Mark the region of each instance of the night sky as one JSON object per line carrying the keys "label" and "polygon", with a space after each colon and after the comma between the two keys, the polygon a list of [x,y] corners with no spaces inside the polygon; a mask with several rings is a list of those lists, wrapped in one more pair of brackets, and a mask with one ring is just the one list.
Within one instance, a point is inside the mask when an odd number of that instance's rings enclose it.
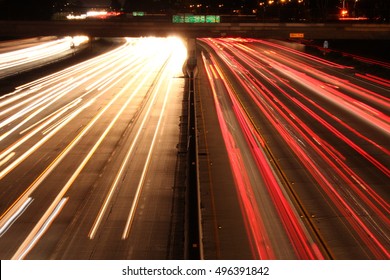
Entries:
{"label": "night sky", "polygon": [[[106,7],[115,2],[124,8],[126,12],[138,11],[153,12],[184,12],[207,13],[231,13],[235,9],[240,9],[240,13],[247,14],[255,14],[263,20],[266,19],[285,21],[297,20],[299,18],[309,21],[325,21],[331,14],[335,18],[340,11],[342,1],[338,0],[304,0],[302,5],[298,5],[298,0],[289,1],[282,4],[277,0],[271,6],[266,0],[260,0],[266,4],[259,8],[258,4],[259,0],[0,0],[0,20],[48,20],[52,18],[54,12],[58,12],[66,2],[71,2],[75,6],[94,7]],[[377,22],[390,22],[390,0],[360,0],[356,2],[355,0],[345,0],[345,2],[354,16],[365,16]],[[204,3],[203,8],[194,11],[184,10],[180,3]],[[217,8],[222,2],[225,6],[224,10]],[[206,5],[210,7],[205,9]]]}
{"label": "night sky", "polygon": [[[109,0],[81,0],[85,6],[109,6],[111,1]],[[124,0],[119,0],[119,3],[120,1],[123,5]]]}

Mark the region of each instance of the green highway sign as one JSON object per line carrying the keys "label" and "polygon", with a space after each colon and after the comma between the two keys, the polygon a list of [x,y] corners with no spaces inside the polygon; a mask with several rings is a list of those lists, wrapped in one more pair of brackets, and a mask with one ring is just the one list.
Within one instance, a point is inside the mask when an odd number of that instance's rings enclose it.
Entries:
{"label": "green highway sign", "polygon": [[218,15],[198,15],[186,14],[183,14],[179,15],[173,15],[172,18],[172,22],[175,23],[220,23],[220,16]]}
{"label": "green highway sign", "polygon": [[206,23],[220,23],[220,16],[218,15],[206,15]]}
{"label": "green highway sign", "polygon": [[141,11],[133,11],[132,15],[135,16],[145,16],[145,12]]}
{"label": "green highway sign", "polygon": [[185,18],[185,23],[205,23],[205,16],[201,15],[186,15]]}
{"label": "green highway sign", "polygon": [[184,19],[185,19],[184,15],[173,15],[172,18],[172,22],[175,23],[184,23]]}

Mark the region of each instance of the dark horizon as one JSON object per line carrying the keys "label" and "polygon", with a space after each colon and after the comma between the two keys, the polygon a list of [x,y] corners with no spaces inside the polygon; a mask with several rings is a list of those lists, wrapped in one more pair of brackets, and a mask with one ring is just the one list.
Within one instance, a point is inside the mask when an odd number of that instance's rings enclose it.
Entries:
{"label": "dark horizon", "polygon": [[0,20],[50,20],[55,13],[75,12],[95,7],[106,7],[118,11],[130,13],[134,11],[142,11],[146,13],[164,13],[168,14],[181,13],[233,15],[251,15],[262,21],[273,20],[277,20],[282,22],[291,21],[307,22],[314,21],[326,21],[333,20],[340,15],[343,6],[347,12],[346,17],[366,18],[372,21],[384,23],[390,22],[390,1],[386,0],[296,0],[234,0],[230,1],[224,0],[147,0],[143,1],[121,0],[24,0],[23,4],[14,0],[0,0]]}

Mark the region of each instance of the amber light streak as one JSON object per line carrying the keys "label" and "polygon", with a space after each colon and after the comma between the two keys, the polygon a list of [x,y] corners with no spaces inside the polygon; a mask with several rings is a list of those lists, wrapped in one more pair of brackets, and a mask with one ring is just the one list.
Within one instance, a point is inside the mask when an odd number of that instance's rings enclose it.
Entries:
{"label": "amber light streak", "polygon": [[41,43],[36,46],[22,49],[20,50],[3,53],[0,53],[0,71],[2,71],[29,64],[29,63],[38,61],[46,59],[65,52],[70,50],[71,48],[76,47],[87,42],[89,39],[85,36],[76,36],[74,37],[67,37],[60,39],[44,43]]}
{"label": "amber light streak", "polygon": [[[318,135],[295,114],[290,108],[285,105],[278,95],[282,94],[293,102],[301,109],[368,160],[389,178],[389,171],[387,166],[368,153],[351,139],[345,136],[328,122],[291,95],[286,88],[342,125],[358,137],[366,140],[388,155],[390,151],[367,138],[363,133],[358,131],[334,116],[295,89],[291,83],[275,74],[270,69],[275,69],[287,76],[294,81],[316,91],[332,102],[347,110],[375,126],[384,133],[388,135],[388,116],[371,106],[364,104],[361,100],[367,100],[380,107],[386,107],[389,103],[388,98],[369,91],[348,82],[319,71],[310,66],[288,58],[284,55],[270,52],[266,55],[244,45],[220,39],[207,41],[225,62],[241,85],[251,97],[254,102],[275,128],[327,194],[337,208],[346,218],[354,230],[377,258],[390,258],[387,248],[389,221],[389,204],[381,197],[357,174],[348,166],[342,153],[328,143]],[[321,162],[326,163],[345,184],[345,189],[339,189],[334,186],[333,180],[323,168]],[[253,73],[264,78],[276,90],[271,92],[268,85],[262,83]],[[368,76],[376,81],[380,81],[380,85],[386,85],[386,80]],[[375,214],[362,218],[360,213],[367,213],[367,209]],[[348,95],[350,93],[360,97],[360,102]],[[298,66],[300,71],[292,68]],[[304,75],[301,71],[308,71]],[[313,60],[312,56],[306,59]]]}
{"label": "amber light streak", "polygon": [[[23,213],[31,203],[31,194],[47,186],[45,180],[58,170],[60,165],[88,136],[94,128],[100,132],[96,139],[76,161],[80,162],[72,168],[58,191],[48,203],[48,207],[43,214],[39,213],[38,222],[32,226],[32,230],[12,258],[25,258],[37,243],[63,208],[66,194],[80,177],[86,166],[91,163],[92,159],[112,132],[133,107],[140,103],[143,97],[149,102],[137,135],[142,135],[146,126],[155,125],[149,121],[157,111],[160,115],[146,162],[143,176],[140,180],[137,193],[141,193],[155,145],[161,132],[160,128],[169,99],[169,93],[172,89],[173,77],[181,72],[186,53],[183,43],[178,38],[144,38],[142,39],[128,39],[123,46],[103,55],[60,72],[22,86],[0,99],[0,108],[4,108],[0,117],[1,142],[6,144],[0,154],[0,180],[5,178],[31,156],[42,148],[46,142],[55,137],[82,114],[89,114],[86,109],[95,105],[95,109],[81,126],[76,126],[76,131],[71,137],[41,172],[25,189],[19,188],[20,193],[17,199],[0,215],[0,230],[3,235]],[[90,236],[91,240],[98,230],[101,218],[105,213],[106,205],[110,203],[110,191],[102,208],[101,214],[97,214],[97,224]],[[129,154],[140,144],[138,136],[133,141]],[[128,235],[130,231],[131,221],[130,216],[124,235]],[[148,89],[155,81],[158,85],[153,88],[150,99]],[[162,95],[164,99],[162,110],[157,108]],[[120,169],[128,171],[128,165],[125,160]],[[112,90],[120,84],[120,91]],[[123,175],[120,170],[117,180]],[[98,107],[99,100],[105,101]],[[165,88],[166,94],[160,93]],[[129,215],[134,215],[135,208]],[[156,73],[158,78],[153,78]]]}

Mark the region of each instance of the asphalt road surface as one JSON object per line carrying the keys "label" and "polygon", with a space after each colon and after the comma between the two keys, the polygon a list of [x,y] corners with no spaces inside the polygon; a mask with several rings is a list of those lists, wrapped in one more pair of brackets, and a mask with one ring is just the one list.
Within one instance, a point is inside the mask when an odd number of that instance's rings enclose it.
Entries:
{"label": "asphalt road surface", "polygon": [[117,49],[41,79],[19,87],[13,92],[1,97],[1,158],[0,162],[1,198],[1,233],[0,243],[2,259],[155,259],[178,258],[171,254],[182,240],[174,241],[173,194],[175,190],[176,169],[184,86],[182,67],[185,57],[185,49],[180,41],[173,39],[152,39],[133,39]]}
{"label": "asphalt road surface", "polygon": [[[294,44],[287,45],[264,40],[228,39],[200,39],[202,68],[206,69],[206,73],[200,72],[200,82],[198,95],[200,112],[203,117],[197,122],[204,126],[200,138],[204,138],[201,163],[204,213],[204,231],[209,233],[205,245],[205,258],[321,259],[390,259],[389,191],[390,141],[389,126],[390,82],[386,77],[390,64],[379,61],[369,61],[373,65],[381,65],[383,71],[377,75],[360,71],[355,66],[364,58],[355,56],[350,64],[335,63],[325,58],[331,54],[325,52],[322,57],[307,54],[302,45]],[[233,197],[238,198],[238,203],[230,203]]]}
{"label": "asphalt road surface", "polygon": [[[303,46],[263,39],[198,39],[198,56],[197,75],[195,79],[200,207],[202,226],[201,257],[205,259],[390,259],[389,186],[390,178],[390,97],[389,63],[350,56],[347,63],[331,61],[328,49],[316,56],[308,54]],[[183,159],[186,154],[186,90],[182,70],[186,52],[181,42],[174,39],[143,38],[131,39],[116,49],[63,70],[19,86],[0,98],[0,259],[185,259],[185,185],[186,167]],[[381,69],[377,74],[370,67]]]}

